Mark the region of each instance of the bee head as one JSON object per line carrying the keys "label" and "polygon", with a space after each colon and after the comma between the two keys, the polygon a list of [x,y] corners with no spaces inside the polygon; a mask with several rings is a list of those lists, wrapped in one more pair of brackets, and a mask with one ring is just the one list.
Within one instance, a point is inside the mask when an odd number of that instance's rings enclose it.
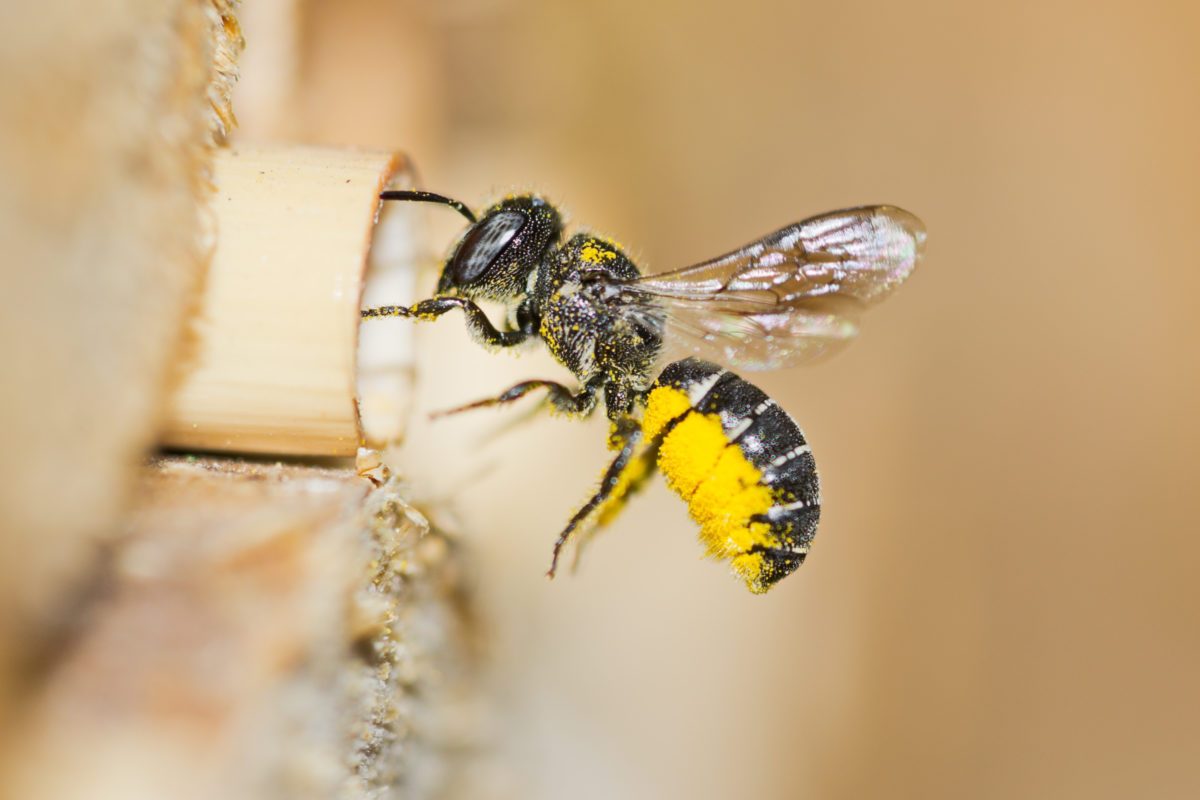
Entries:
{"label": "bee head", "polygon": [[444,267],[438,283],[437,294],[451,294],[473,299],[480,298],[509,303],[525,293],[529,277],[560,238],[562,230],[561,216],[554,206],[536,195],[518,195],[508,197],[485,210],[479,220],[468,227],[458,241]]}

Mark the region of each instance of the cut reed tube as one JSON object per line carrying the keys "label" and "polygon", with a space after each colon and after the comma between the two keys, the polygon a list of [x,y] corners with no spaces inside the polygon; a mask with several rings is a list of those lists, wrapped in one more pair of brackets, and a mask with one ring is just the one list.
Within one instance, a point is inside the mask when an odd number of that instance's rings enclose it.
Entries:
{"label": "cut reed tube", "polygon": [[412,340],[405,335],[377,336],[359,348],[360,310],[364,297],[376,293],[367,283],[378,281],[391,296],[410,294],[413,277],[414,230],[404,211],[391,204],[381,214],[379,194],[383,189],[406,185],[409,175],[404,159],[392,152],[274,145],[268,148],[239,148],[218,152],[214,164],[216,241],[210,265],[195,309],[190,340],[181,356],[178,381],[168,408],[163,444],[170,448],[320,456],[352,456],[361,445],[379,446],[400,435],[408,384]]}

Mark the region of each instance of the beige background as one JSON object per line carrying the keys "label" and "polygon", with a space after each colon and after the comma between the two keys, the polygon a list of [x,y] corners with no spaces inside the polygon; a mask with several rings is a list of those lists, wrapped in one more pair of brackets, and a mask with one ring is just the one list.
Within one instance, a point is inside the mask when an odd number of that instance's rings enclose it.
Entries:
{"label": "beige background", "polygon": [[[455,499],[475,558],[496,691],[488,726],[472,732],[487,751],[463,791],[492,798],[729,797],[1193,797],[1200,789],[1200,643],[1195,502],[1200,431],[1197,218],[1200,207],[1200,8],[1195,3],[1009,2],[717,3],[391,2],[314,3],[287,22],[286,3],[248,3],[241,135],[409,148],[428,187],[479,204],[510,188],[538,188],[564,204],[573,220],[618,238],[653,272],[715,255],[809,213],[871,201],[901,204],[922,216],[930,230],[927,258],[908,286],[868,318],[859,342],[831,362],[754,378],[804,426],[821,465],[826,508],[810,563],[767,597],[752,597],[719,566],[703,561],[683,505],[658,483],[595,544],[577,576],[543,582],[551,541],[605,464],[603,423],[547,419],[501,431],[521,409],[418,425],[410,455],[415,492]],[[425,328],[427,407],[443,407],[492,393],[523,377],[563,377],[544,354],[508,359],[470,346],[455,318]],[[451,211],[428,214],[440,248],[459,228]]]}

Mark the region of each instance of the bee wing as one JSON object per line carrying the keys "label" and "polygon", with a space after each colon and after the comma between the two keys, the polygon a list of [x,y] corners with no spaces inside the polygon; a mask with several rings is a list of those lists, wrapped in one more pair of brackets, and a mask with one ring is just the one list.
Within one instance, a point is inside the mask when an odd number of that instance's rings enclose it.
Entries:
{"label": "bee wing", "polygon": [[623,287],[623,294],[663,327],[667,344],[744,369],[761,370],[788,367],[822,354],[856,335],[859,315],[864,308],[883,299],[908,277],[922,254],[925,238],[924,226],[913,214],[893,206],[870,206],[830,212],[790,225],[724,256],[675,271],[636,279]]}

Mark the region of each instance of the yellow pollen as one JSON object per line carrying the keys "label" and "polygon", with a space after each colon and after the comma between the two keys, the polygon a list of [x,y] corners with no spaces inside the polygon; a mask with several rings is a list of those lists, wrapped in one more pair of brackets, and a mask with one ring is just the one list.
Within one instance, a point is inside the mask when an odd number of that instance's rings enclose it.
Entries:
{"label": "yellow pollen", "polygon": [[620,474],[617,485],[599,513],[596,524],[601,527],[608,524],[624,506],[631,487],[639,484],[647,475],[649,465],[646,460],[635,456]]}
{"label": "yellow pollen", "polygon": [[659,451],[658,464],[669,486],[688,502],[690,515],[700,526],[700,538],[709,556],[732,560],[733,571],[755,592],[766,591],[762,579],[765,566],[761,553],[750,551],[756,547],[778,547],[768,522],[753,521],[754,516],[766,513],[775,502],[770,489],[761,483],[762,473],[725,434],[718,416],[695,411],[685,393],[672,387],[658,387],[650,393],[642,426],[648,438],[658,435],[670,421],[689,411],[664,437]]}
{"label": "yellow pollen", "polygon": [[652,391],[648,398],[646,411],[643,416],[642,427],[645,435],[648,440],[658,436],[670,421],[691,409],[691,403],[686,394],[672,387],[659,386]]}
{"label": "yellow pollen", "polygon": [[616,258],[616,253],[610,250],[602,249],[594,245],[590,244],[584,246],[580,252],[580,258],[585,262],[591,264],[600,264],[606,261],[610,261]]}

